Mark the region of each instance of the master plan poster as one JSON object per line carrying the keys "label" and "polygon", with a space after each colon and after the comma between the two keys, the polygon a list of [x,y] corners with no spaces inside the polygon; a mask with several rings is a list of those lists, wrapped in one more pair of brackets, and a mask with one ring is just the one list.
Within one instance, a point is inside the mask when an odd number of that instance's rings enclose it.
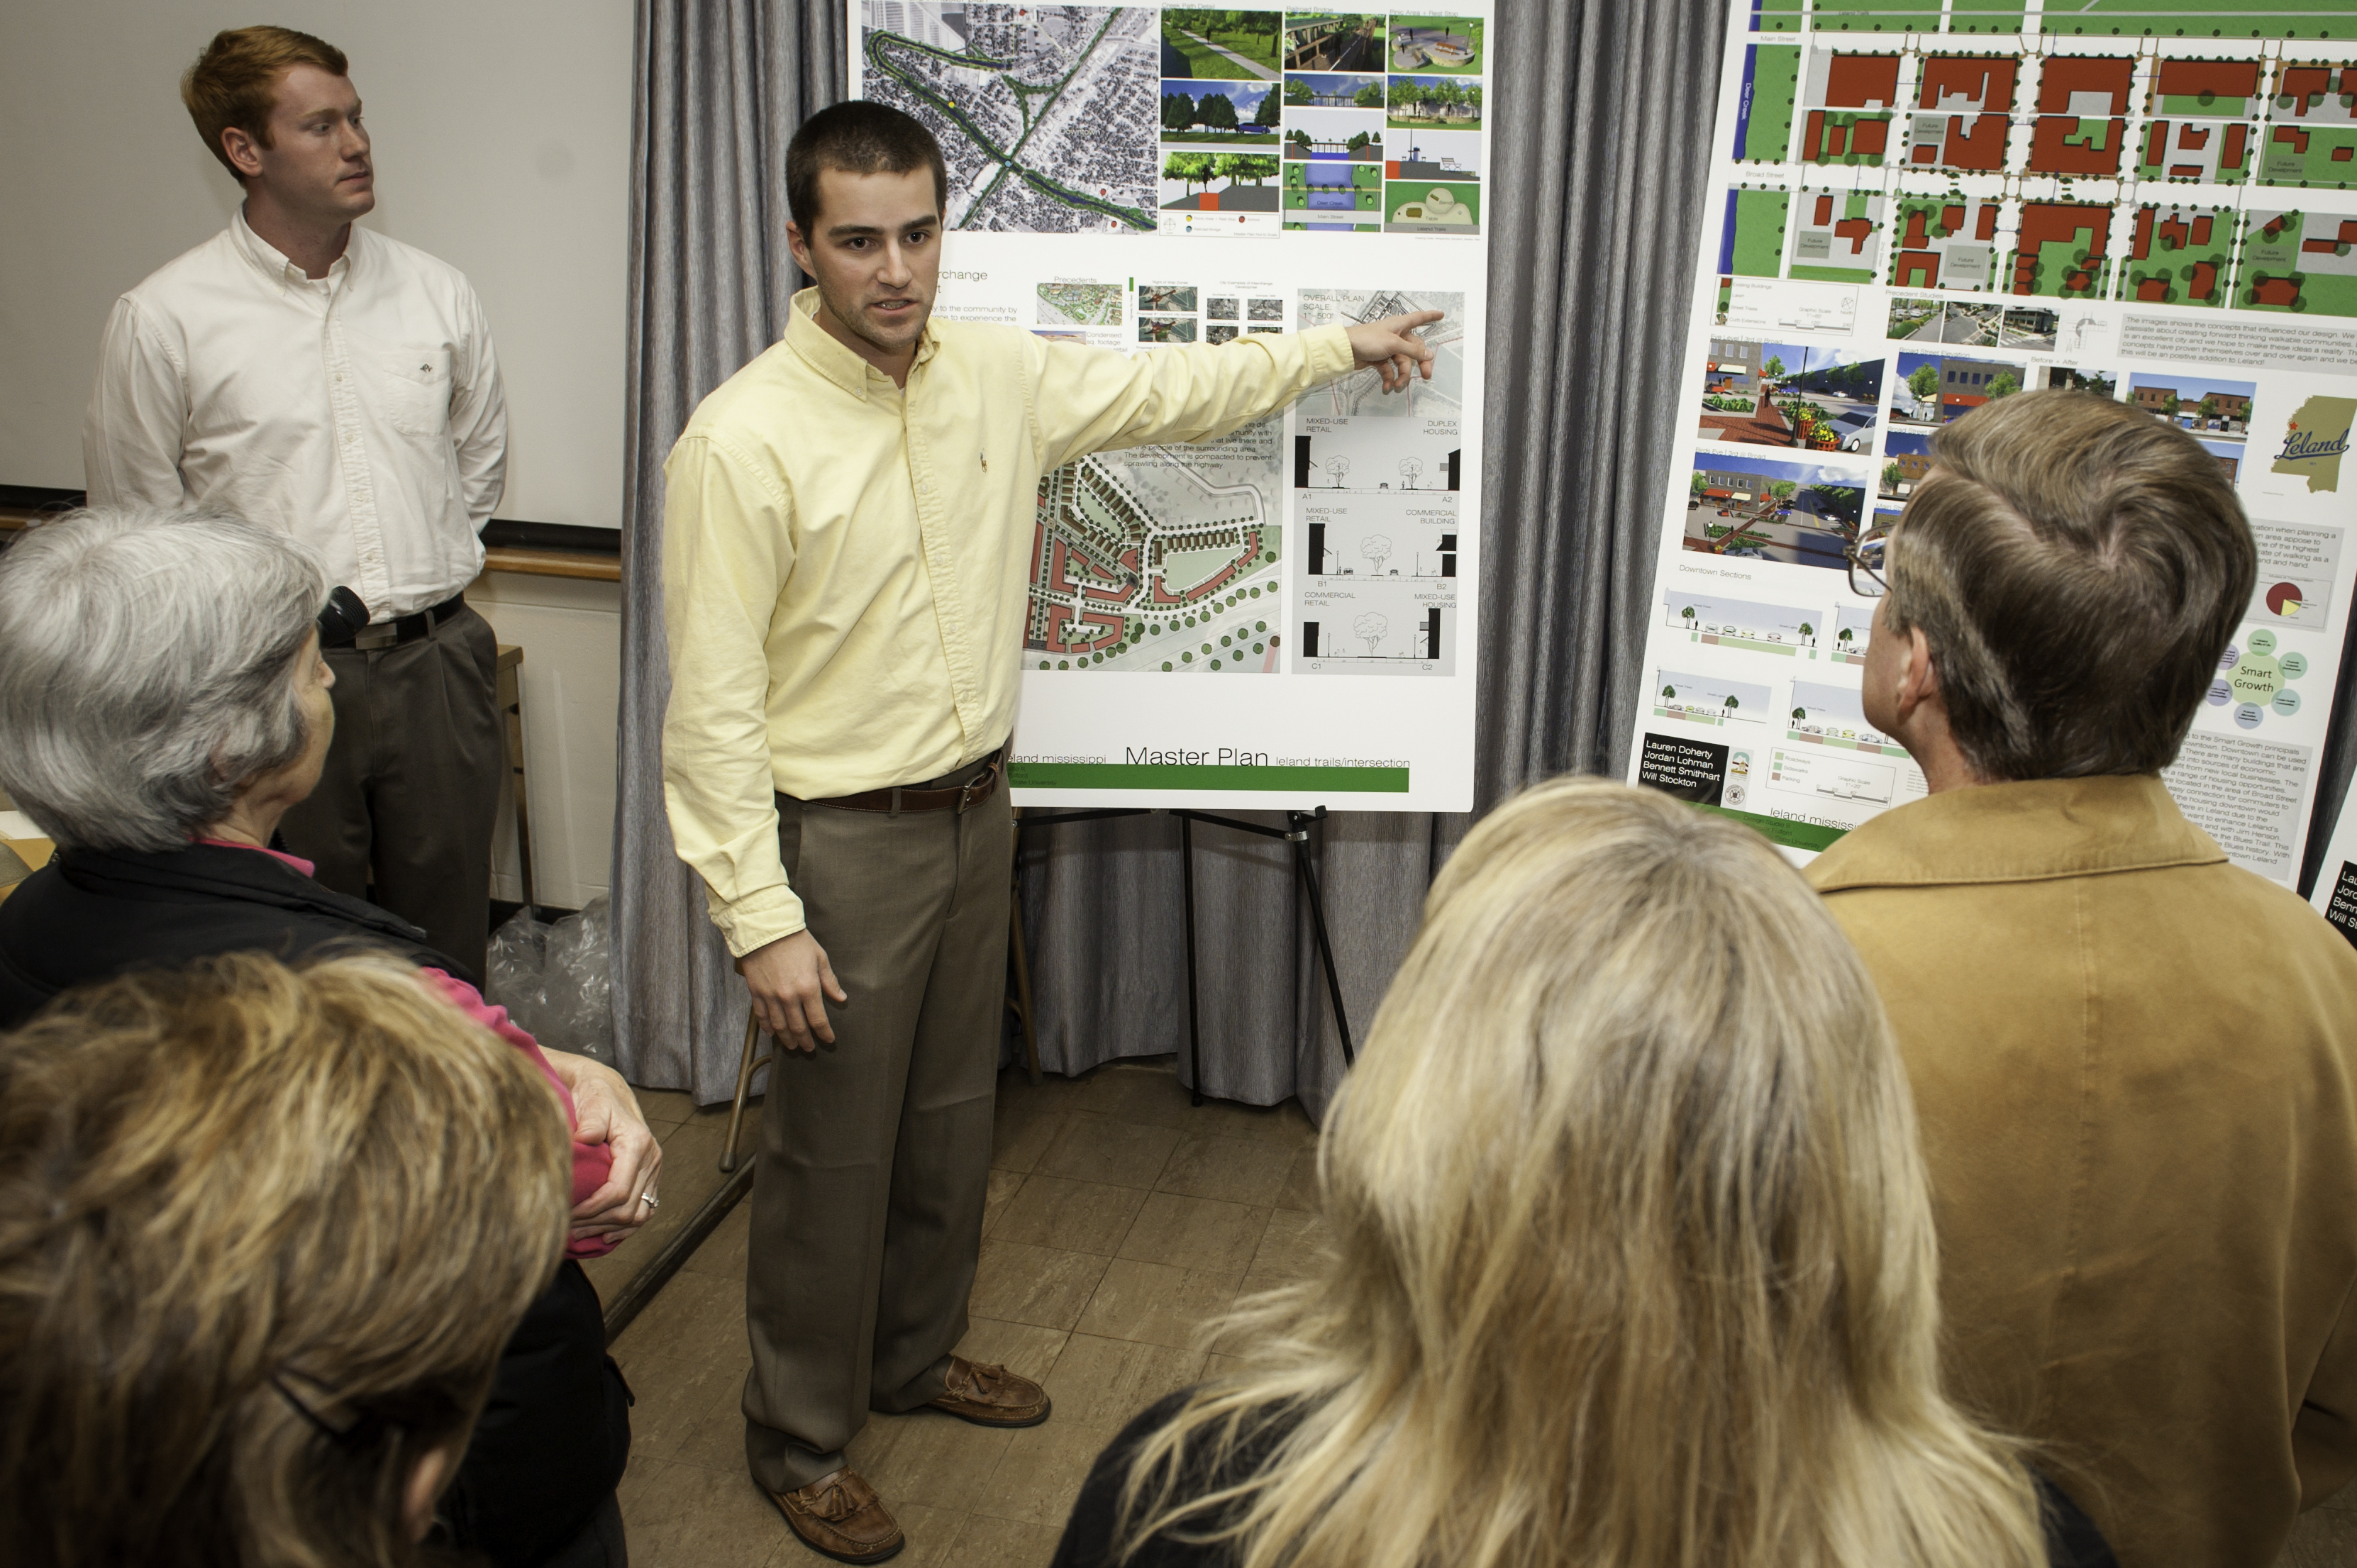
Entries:
{"label": "master plan poster", "polygon": [[1219,441],[1103,452],[1046,477],[1028,551],[1030,586],[1011,773],[1018,803],[1463,810],[1472,805],[1474,677],[1479,657],[1480,351],[1486,262],[1484,84],[1493,30],[1487,5],[1444,14],[850,1],[854,92],[915,114],[940,137],[951,178],[938,319],[993,322],[1124,352],[1247,353],[1254,338],[1431,308],[1434,376],[1387,396],[1373,371],[1357,371]]}
{"label": "master plan poster", "polygon": [[[1890,523],[1929,468],[1938,430],[1989,401],[2060,387],[2119,400],[2189,431],[2230,475],[2251,521],[2261,565],[2253,598],[2168,781],[2181,807],[2242,865],[2289,886],[2304,859],[2357,563],[2347,538],[2357,506],[2348,452],[2357,408],[2357,61],[2348,5],[2244,0],[1761,0],[1733,8],[1720,72],[1710,188],[1695,266],[1680,456],[1664,498],[1654,604],[1629,776],[1748,822],[1804,861],[1877,812],[1922,797],[1923,777],[1895,742],[1874,732],[1858,700],[1873,607],[1848,593],[1845,553],[1864,531]],[[2357,824],[2344,824],[2352,866],[2345,900],[2357,922]]]}

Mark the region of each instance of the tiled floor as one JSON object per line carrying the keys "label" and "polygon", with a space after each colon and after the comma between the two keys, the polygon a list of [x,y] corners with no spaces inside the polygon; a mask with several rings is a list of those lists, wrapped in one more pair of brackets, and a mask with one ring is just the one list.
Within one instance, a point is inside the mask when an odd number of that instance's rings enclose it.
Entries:
{"label": "tiled floor", "polygon": [[[1037,1429],[992,1432],[934,1412],[874,1417],[849,1451],[855,1467],[878,1487],[909,1537],[909,1568],[1033,1568],[1049,1561],[1082,1478],[1103,1444],[1139,1408],[1200,1378],[1217,1357],[1196,1345],[1197,1328],[1245,1291],[1298,1273],[1318,1240],[1311,1203],[1315,1131],[1295,1105],[1266,1111],[1214,1103],[1195,1109],[1166,1065],[1111,1064],[1081,1079],[1050,1079],[1035,1089],[1019,1071],[1002,1074],[985,1233],[963,1355],[1005,1364],[1044,1383],[1056,1401],[1052,1420]],[[621,1489],[634,1568],[815,1565],[745,1474],[738,1396],[748,1365],[742,1286],[750,1208],[741,1203],[616,1343],[615,1351],[637,1393],[632,1462]],[[684,1159],[712,1165],[726,1122],[643,1094],[649,1115],[673,1109],[685,1133],[666,1131],[666,1192],[686,1192]]]}
{"label": "tiled floor", "polygon": [[[1319,1240],[1313,1206],[1315,1132],[1295,1105],[1265,1112],[1215,1103],[1194,1109],[1165,1065],[1112,1064],[1083,1079],[1030,1085],[1020,1072],[1002,1074],[988,1211],[964,1353],[1043,1380],[1057,1402],[1053,1419],[1038,1429],[994,1433],[934,1413],[874,1417],[850,1451],[855,1466],[879,1488],[910,1540],[899,1562],[913,1568],[1035,1568],[1049,1562],[1078,1486],[1102,1445],[1142,1406],[1200,1378],[1222,1359],[1197,1347],[1196,1329],[1240,1294],[1297,1273]],[[798,1544],[745,1474],[738,1397],[748,1363],[742,1291],[749,1208],[740,1204],[614,1346],[637,1394],[632,1462],[621,1489],[634,1568],[804,1568],[823,1562]],[[715,1186],[726,1110],[694,1111],[683,1094],[641,1091],[641,1103],[666,1145],[664,1228],[680,1225]],[[2301,1518],[2276,1568],[2357,1568],[2357,1487]],[[592,1266],[626,1278],[627,1261]]]}

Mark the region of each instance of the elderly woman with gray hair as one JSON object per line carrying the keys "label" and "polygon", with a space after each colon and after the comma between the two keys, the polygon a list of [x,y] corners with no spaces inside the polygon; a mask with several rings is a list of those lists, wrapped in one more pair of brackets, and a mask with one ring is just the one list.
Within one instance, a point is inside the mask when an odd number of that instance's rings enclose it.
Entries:
{"label": "elderly woman with gray hair", "polygon": [[283,532],[218,512],[120,508],[76,512],[26,533],[0,557],[0,787],[56,841],[58,855],[0,905],[0,1028],[16,1027],[66,989],[134,970],[253,950],[288,961],[338,947],[392,950],[416,966],[422,982],[500,1034],[541,1069],[574,1126],[573,1232],[567,1258],[508,1345],[491,1396],[442,1512],[451,1540],[503,1564],[625,1562],[614,1488],[628,1454],[630,1394],[603,1352],[602,1308],[576,1258],[608,1251],[652,1212],[661,1154],[621,1078],[591,1060],[542,1048],[479,995],[472,976],[429,947],[418,928],[312,881],[309,865],[271,847],[278,821],[317,786],[335,726],[317,624],[330,588],[311,554]]}

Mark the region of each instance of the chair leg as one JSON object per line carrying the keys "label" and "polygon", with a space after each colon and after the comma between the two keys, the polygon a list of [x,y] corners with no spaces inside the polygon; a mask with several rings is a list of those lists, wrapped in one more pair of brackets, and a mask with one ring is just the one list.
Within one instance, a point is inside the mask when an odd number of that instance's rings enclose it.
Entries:
{"label": "chair leg", "polygon": [[733,1172],[737,1164],[738,1142],[751,1079],[760,1066],[771,1060],[770,1055],[755,1056],[759,1029],[758,1019],[749,1015],[726,1137],[718,1167],[724,1174]]}
{"label": "chair leg", "polygon": [[1042,1080],[1038,1041],[1033,1018],[1033,1004],[1021,907],[1019,880],[1014,884],[1010,903],[1010,951],[1017,991],[1016,1010],[1025,1040],[1027,1070],[1031,1083],[1038,1086]]}

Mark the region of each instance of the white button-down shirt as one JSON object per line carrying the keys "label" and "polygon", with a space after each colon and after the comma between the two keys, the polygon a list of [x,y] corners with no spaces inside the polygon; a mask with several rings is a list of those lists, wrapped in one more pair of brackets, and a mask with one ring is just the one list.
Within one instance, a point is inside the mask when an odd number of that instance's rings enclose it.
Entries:
{"label": "white button-down shirt", "polygon": [[91,504],[216,505],[254,521],[279,524],[317,551],[335,581],[352,587],[380,622],[446,601],[477,576],[484,556],[479,535],[504,487],[505,403],[486,318],[463,274],[423,252],[355,225],[345,254],[317,281],[255,235],[239,212],[224,232],[171,262],[117,300],[107,323],[82,441]]}

